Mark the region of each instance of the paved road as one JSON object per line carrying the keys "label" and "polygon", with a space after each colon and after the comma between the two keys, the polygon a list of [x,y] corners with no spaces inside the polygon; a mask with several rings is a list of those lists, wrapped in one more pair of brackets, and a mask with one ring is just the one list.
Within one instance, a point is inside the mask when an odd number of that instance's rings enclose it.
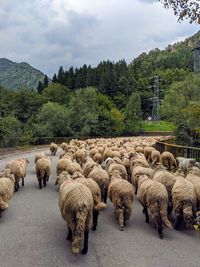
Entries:
{"label": "paved road", "polygon": [[[108,208],[102,212],[99,218],[99,224],[96,232],[91,231],[89,241],[89,250],[87,255],[73,256],[71,252],[71,244],[66,239],[66,223],[62,220],[58,206],[58,192],[54,185],[56,163],[58,159],[58,156],[53,157],[52,164],[52,174],[47,187],[39,190],[35,174],[34,163],[35,151],[28,153],[23,153],[30,161],[27,171],[27,176],[25,179],[25,187],[20,189],[20,191],[14,194],[9,207],[0,220],[0,267],[38,267],[42,266],[55,267],[73,266],[92,267],[116,267],[120,266],[127,267],[189,267],[200,267],[200,242],[195,231],[190,230],[179,232],[172,230],[164,230],[165,236],[163,240],[159,239],[152,225],[145,224],[140,204],[136,200],[134,204],[134,212],[124,231],[120,232],[113,213],[113,207],[109,201]],[[2,169],[9,160],[21,157],[22,155],[14,156],[0,160],[0,169]]]}

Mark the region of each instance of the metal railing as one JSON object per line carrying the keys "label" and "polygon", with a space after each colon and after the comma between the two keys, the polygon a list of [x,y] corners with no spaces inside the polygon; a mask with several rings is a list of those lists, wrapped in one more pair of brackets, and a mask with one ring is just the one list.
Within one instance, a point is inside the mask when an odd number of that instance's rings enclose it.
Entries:
{"label": "metal railing", "polygon": [[[178,145],[171,143],[161,142],[156,142],[156,149],[162,153],[162,152],[167,151],[171,152],[175,157],[179,157],[177,156],[189,158],[194,158],[198,161],[200,161],[200,148],[190,147]],[[173,141],[172,139],[171,142]],[[168,142],[168,140],[166,141]]]}

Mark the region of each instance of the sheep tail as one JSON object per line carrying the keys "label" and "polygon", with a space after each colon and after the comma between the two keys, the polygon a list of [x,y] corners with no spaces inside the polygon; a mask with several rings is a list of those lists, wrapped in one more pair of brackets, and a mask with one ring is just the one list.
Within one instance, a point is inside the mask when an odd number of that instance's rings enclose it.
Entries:
{"label": "sheep tail", "polygon": [[163,223],[165,227],[170,228],[168,229],[172,229],[172,227],[171,222],[168,220],[167,213],[168,215],[167,210],[167,203],[163,201],[164,200],[158,198],[157,200],[158,210]]}
{"label": "sheep tail", "polygon": [[97,204],[95,208],[98,212],[99,211],[105,209],[107,206],[105,203],[101,202]]}
{"label": "sheep tail", "polygon": [[72,250],[73,254],[77,255],[79,253],[80,247],[80,243],[83,238],[87,216],[88,211],[86,206],[85,205],[81,207],[80,207],[76,214],[76,222],[74,232],[74,238],[72,242]]}
{"label": "sheep tail", "polygon": [[190,225],[188,224],[192,224],[193,214],[193,204],[192,199],[186,199],[188,200],[184,200],[183,203],[183,214],[184,220],[186,223],[186,224]]}

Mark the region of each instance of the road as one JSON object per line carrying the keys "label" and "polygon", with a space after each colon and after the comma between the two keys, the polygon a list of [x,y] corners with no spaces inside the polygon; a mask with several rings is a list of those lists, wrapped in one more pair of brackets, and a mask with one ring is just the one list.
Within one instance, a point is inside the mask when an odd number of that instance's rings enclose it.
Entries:
{"label": "road", "polygon": [[89,243],[89,250],[87,255],[80,255],[76,256],[72,255],[70,242],[66,240],[66,224],[61,217],[58,205],[58,189],[54,186],[56,165],[59,155],[52,158],[52,173],[47,187],[39,191],[35,171],[34,157],[37,151],[35,150],[31,152],[6,157],[0,161],[0,169],[4,168],[7,162],[13,159],[23,157],[27,157],[30,162],[27,169],[27,175],[25,179],[25,187],[16,192],[10,202],[8,210],[4,212],[2,218],[0,218],[0,267],[38,267],[42,266],[55,267],[70,267],[74,266],[89,267],[148,267],[199,267],[200,243],[195,230],[185,230],[180,232],[173,230],[164,230],[164,239],[160,240],[152,224],[146,224],[140,203],[135,199],[132,216],[123,232],[120,231],[115,218],[112,205],[109,201],[107,209],[102,212],[99,218],[99,223],[96,232],[90,232]]}

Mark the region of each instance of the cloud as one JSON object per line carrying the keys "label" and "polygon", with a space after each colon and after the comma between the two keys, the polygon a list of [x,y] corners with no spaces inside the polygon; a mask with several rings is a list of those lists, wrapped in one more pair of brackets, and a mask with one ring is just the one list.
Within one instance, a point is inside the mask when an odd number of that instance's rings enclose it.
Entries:
{"label": "cloud", "polygon": [[36,1],[22,0],[15,1],[9,0],[1,0],[0,11],[0,57],[5,57],[18,62],[25,61],[51,76],[55,72],[57,72],[60,65],[67,68],[74,64],[75,67],[83,65],[84,63],[94,65],[105,59],[117,60],[124,58],[129,62],[140,53],[144,51],[148,51],[156,47],[163,48],[174,41],[179,40],[194,34],[197,30],[197,26],[189,24],[188,22],[181,23],[177,23],[177,19],[170,10],[165,10],[158,1],[136,0],[73,0],[34,0]]}

